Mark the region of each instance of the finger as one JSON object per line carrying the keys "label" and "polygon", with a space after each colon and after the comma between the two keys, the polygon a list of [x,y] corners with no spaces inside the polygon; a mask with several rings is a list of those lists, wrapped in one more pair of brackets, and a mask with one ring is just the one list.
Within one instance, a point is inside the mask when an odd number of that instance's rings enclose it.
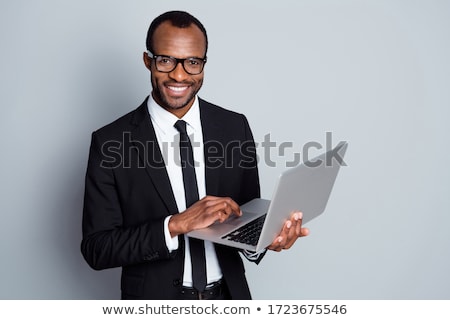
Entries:
{"label": "finger", "polygon": [[307,228],[301,228],[301,234],[302,238],[304,236],[308,236],[310,234],[310,230]]}
{"label": "finger", "polygon": [[282,250],[282,246],[283,238],[282,236],[277,236],[279,237],[275,238],[271,245],[267,247],[268,250],[272,250],[278,252],[280,252]]}
{"label": "finger", "polygon": [[232,213],[238,216],[241,216],[242,214],[242,212],[239,205],[232,199],[230,198],[226,198],[224,199],[227,204],[227,205],[230,210],[230,214]]}
{"label": "finger", "polygon": [[298,237],[299,236],[301,235],[302,223],[303,213],[301,212],[296,212],[293,214],[293,218],[295,222],[295,231]]}
{"label": "finger", "polygon": [[296,233],[298,237],[301,237],[309,235],[309,230],[308,228],[304,228],[302,227],[303,217],[303,213],[301,212],[297,212],[299,213],[294,213],[293,217],[296,222]]}
{"label": "finger", "polygon": [[233,201],[230,199],[224,199],[223,202],[223,211],[224,211],[226,215],[230,215],[235,213],[236,210],[240,211],[239,207],[237,206],[236,208],[234,201]]}
{"label": "finger", "polygon": [[207,206],[214,209],[215,210],[221,210],[227,217],[231,214],[235,214],[237,216],[241,216],[242,212],[239,206],[235,201],[230,198],[215,198],[217,199],[212,199],[208,201]]}
{"label": "finger", "polygon": [[297,225],[296,223],[291,221],[287,221],[286,226],[288,229],[289,230],[284,244],[283,249],[289,249],[294,243],[299,236],[297,233]]}
{"label": "finger", "polygon": [[205,213],[208,215],[213,217],[221,222],[224,222],[229,216],[232,212],[231,208],[227,203],[222,200],[223,201],[212,201],[208,204],[206,210],[205,208]]}

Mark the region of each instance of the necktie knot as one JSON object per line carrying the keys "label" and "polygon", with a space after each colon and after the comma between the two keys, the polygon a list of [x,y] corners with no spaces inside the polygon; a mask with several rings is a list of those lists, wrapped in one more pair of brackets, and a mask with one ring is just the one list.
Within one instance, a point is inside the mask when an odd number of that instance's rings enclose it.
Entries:
{"label": "necktie knot", "polygon": [[178,120],[174,125],[174,126],[179,132],[183,134],[187,134],[186,126],[186,122],[183,120]]}

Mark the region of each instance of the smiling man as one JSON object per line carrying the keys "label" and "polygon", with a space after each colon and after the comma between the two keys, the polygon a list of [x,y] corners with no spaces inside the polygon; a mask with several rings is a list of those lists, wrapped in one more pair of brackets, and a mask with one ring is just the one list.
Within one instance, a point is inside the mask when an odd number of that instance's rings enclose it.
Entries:
{"label": "smiling man", "polygon": [[[251,253],[185,236],[190,231],[225,221],[231,215],[241,215],[240,205],[260,195],[255,146],[250,128],[245,116],[222,108],[200,99],[197,95],[202,85],[207,56],[208,40],[205,28],[196,18],[186,12],[172,11],[161,15],[152,22],[148,31],[146,44],[147,50],[143,55],[144,64],[150,70],[152,89],[151,95],[135,110],[93,133],[87,170],[83,217],[83,237],[81,248],[83,255],[90,266],[97,270],[122,266],[121,290],[123,299],[251,299],[241,255],[258,264],[266,252]],[[297,238],[308,234],[308,230],[301,227],[301,215],[295,212],[268,249],[276,251],[290,248]]]}

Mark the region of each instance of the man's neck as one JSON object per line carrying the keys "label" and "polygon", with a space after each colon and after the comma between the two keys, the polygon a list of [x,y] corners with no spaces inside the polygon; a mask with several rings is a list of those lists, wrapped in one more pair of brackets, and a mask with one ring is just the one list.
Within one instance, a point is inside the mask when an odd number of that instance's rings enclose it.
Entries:
{"label": "man's neck", "polygon": [[178,108],[171,108],[163,105],[165,104],[161,103],[159,99],[157,99],[153,93],[152,91],[152,96],[154,100],[160,107],[173,114],[178,118],[181,119],[190,109],[194,103],[195,101],[195,97],[186,105],[182,107]]}

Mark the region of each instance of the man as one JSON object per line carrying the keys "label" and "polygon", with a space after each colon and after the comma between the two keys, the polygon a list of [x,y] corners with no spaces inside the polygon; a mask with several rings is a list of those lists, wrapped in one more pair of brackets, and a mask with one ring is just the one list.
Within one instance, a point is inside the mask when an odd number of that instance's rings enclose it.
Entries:
{"label": "man", "polygon": [[[208,44],[205,28],[197,19],[185,12],[173,11],[161,15],[151,23],[147,36],[147,51],[143,56],[145,66],[151,71],[152,94],[135,110],[93,133],[87,170],[83,222],[82,252],[89,265],[96,270],[122,266],[121,290],[123,299],[251,299],[239,250],[207,242],[193,240],[186,236],[189,231],[208,226],[217,221],[223,222],[231,215],[242,215],[239,205],[260,196],[255,146],[247,120],[243,115],[226,110],[198,98],[197,94],[202,85]],[[307,235],[308,230],[301,227],[301,213],[294,213],[281,232],[268,249],[278,251],[291,247],[298,237]],[[241,252],[250,260],[259,262],[265,252],[257,253]],[[194,158],[186,161],[182,156]],[[195,160],[195,166],[188,165]]]}

